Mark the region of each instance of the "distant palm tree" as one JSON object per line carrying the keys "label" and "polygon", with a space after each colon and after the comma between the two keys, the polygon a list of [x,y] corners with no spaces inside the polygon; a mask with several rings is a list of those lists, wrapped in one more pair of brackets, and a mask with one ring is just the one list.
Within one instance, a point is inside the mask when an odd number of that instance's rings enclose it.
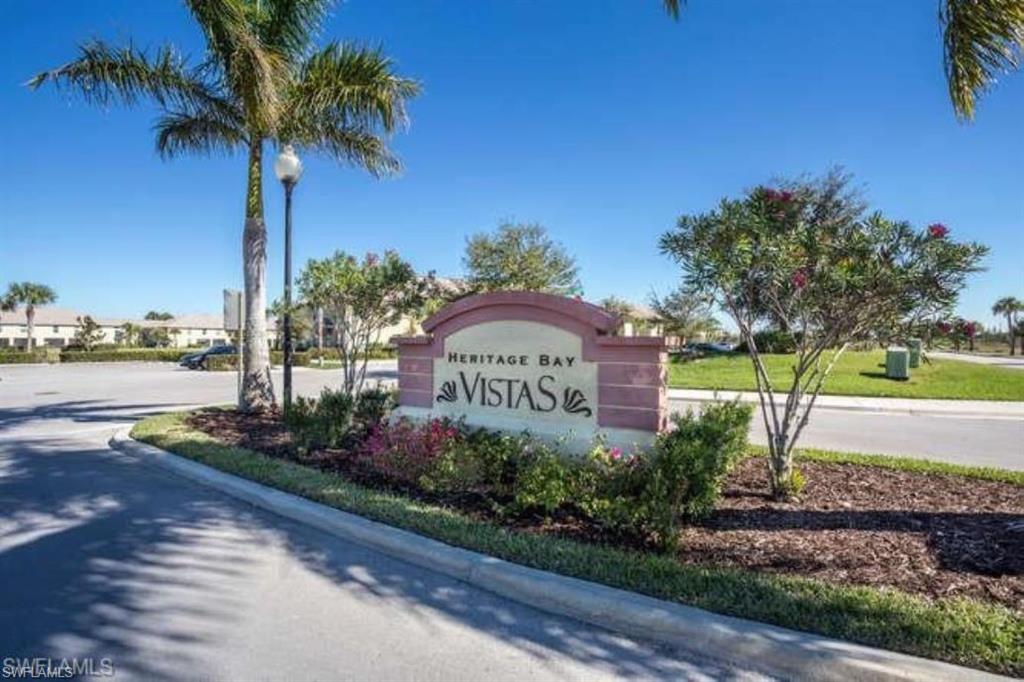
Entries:
{"label": "distant palm tree", "polygon": [[[940,0],[939,19],[943,34],[944,52],[944,64],[950,98],[957,116],[963,120],[973,120],[977,98],[996,83],[999,75],[1019,67],[1024,46],[1024,2],[1020,0]],[[686,0],[663,0],[663,7],[673,18],[677,18]]]}
{"label": "distant palm tree", "polygon": [[150,54],[129,44],[118,49],[96,40],[81,45],[78,59],[30,79],[29,86],[35,89],[50,81],[78,92],[85,100],[103,105],[116,101],[129,106],[147,98],[160,106],[162,114],[155,124],[157,150],[165,159],[186,153],[230,152],[242,148],[248,151],[248,175],[242,243],[246,308],[244,340],[242,408],[254,411],[273,405],[265,311],[266,230],[262,194],[262,160],[265,141],[289,144],[359,166],[376,175],[397,171],[399,163],[382,138],[405,124],[405,102],[419,92],[418,83],[395,75],[392,62],[379,51],[335,42],[314,50],[312,42],[331,4],[330,0],[184,0],[206,40],[206,54],[201,62],[190,65],[173,46],[167,45]]}
{"label": "distant palm tree", "polygon": [[57,295],[49,286],[32,282],[17,282],[9,285],[8,291],[3,298],[2,302],[5,310],[14,311],[20,304],[25,306],[27,333],[26,351],[31,351],[34,344],[34,325],[36,306],[48,305],[56,301]]}
{"label": "distant palm tree", "polygon": [[1001,315],[1005,316],[1008,332],[1008,338],[1010,355],[1015,355],[1016,317],[1017,313],[1024,311],[1024,303],[1014,297],[1010,296],[1001,298],[994,303],[991,310],[994,315]]}

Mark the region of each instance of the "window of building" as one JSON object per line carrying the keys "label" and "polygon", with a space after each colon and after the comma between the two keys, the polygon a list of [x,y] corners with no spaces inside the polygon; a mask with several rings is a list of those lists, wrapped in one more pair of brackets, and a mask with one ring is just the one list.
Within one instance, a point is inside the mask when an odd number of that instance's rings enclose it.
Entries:
{"label": "window of building", "polygon": [[59,333],[59,327],[60,326],[54,325],[52,329],[53,333]]}

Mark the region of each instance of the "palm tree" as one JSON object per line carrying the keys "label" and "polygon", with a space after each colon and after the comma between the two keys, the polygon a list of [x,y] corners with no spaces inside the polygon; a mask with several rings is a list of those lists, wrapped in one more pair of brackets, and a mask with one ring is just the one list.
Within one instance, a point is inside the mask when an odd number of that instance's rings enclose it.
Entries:
{"label": "palm tree", "polygon": [[395,75],[392,62],[378,50],[334,42],[315,50],[311,39],[321,25],[332,0],[184,0],[206,40],[206,54],[201,62],[191,64],[170,44],[150,53],[138,50],[130,43],[119,49],[99,41],[84,43],[76,60],[30,79],[29,86],[35,89],[48,82],[74,90],[86,100],[104,105],[115,101],[129,106],[147,98],[157,104],[162,112],[155,125],[157,150],[165,159],[189,153],[247,151],[247,184],[242,245],[246,310],[244,337],[242,408],[250,411],[269,408],[273,403],[265,311],[266,232],[262,193],[263,143],[292,144],[301,150],[320,152],[378,175],[398,171],[399,163],[383,139],[406,124],[405,103],[419,92],[418,83]]}
{"label": "palm tree", "polygon": [[[944,65],[950,98],[958,118],[968,121],[974,119],[976,99],[994,85],[1001,74],[1018,68],[1024,51],[1024,3],[1020,0],[940,0],[939,19],[943,35],[944,53]],[[681,7],[687,0],[663,0],[663,6],[671,17],[678,19]]]}
{"label": "palm tree", "polygon": [[11,311],[16,310],[19,305],[25,305],[27,333],[26,351],[31,351],[34,344],[34,323],[36,306],[47,305],[56,301],[57,295],[49,286],[32,282],[17,282],[9,285],[8,291],[4,297],[2,302],[5,309]]}
{"label": "palm tree", "polygon": [[1015,354],[1015,336],[1016,316],[1018,312],[1024,311],[1024,303],[1014,297],[1010,296],[1001,298],[994,303],[991,310],[994,315],[1001,315],[1005,316],[1007,325],[1009,346],[1011,356]]}

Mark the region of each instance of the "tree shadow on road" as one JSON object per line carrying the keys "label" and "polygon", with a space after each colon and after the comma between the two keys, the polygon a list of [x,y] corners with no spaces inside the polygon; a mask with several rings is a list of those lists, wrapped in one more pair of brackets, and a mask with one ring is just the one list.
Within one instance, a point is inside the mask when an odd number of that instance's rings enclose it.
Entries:
{"label": "tree shadow on road", "polygon": [[[449,664],[456,674],[478,676],[503,655],[500,651],[474,661],[472,648],[492,639],[526,654],[532,668],[525,676],[565,677],[572,664],[584,664],[606,675],[681,679],[698,676],[724,680],[734,676],[730,668],[710,663],[687,664],[672,654],[565,618],[549,615],[266,513],[102,447],[83,447],[82,442],[56,438],[0,446],[0,508],[8,511],[0,525],[0,584],[4,585],[0,631],[4,655],[110,658],[118,672],[155,680],[218,676],[210,667],[215,660],[220,676],[238,678],[243,672],[231,667],[240,651],[309,651],[312,659],[381,661],[380,674],[425,665],[424,674],[435,674]],[[278,622],[264,623],[255,607],[265,598],[284,603]],[[311,584],[310,572],[317,576],[314,594],[288,592]],[[296,661],[283,660],[282,672],[294,668]]]}

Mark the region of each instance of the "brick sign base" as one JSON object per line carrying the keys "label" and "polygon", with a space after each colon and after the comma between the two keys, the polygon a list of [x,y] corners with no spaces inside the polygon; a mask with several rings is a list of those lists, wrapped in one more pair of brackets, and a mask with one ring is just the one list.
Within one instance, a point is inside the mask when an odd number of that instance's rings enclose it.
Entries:
{"label": "brick sign base", "polygon": [[422,323],[426,335],[395,338],[399,351],[399,413],[413,418],[449,417],[466,419],[467,424],[518,433],[525,431],[541,437],[561,440],[567,451],[584,452],[600,433],[610,444],[624,446],[645,445],[666,425],[665,358],[664,338],[608,336],[619,324],[616,316],[592,304],[557,296],[525,292],[500,292],[467,297],[446,307]]}

